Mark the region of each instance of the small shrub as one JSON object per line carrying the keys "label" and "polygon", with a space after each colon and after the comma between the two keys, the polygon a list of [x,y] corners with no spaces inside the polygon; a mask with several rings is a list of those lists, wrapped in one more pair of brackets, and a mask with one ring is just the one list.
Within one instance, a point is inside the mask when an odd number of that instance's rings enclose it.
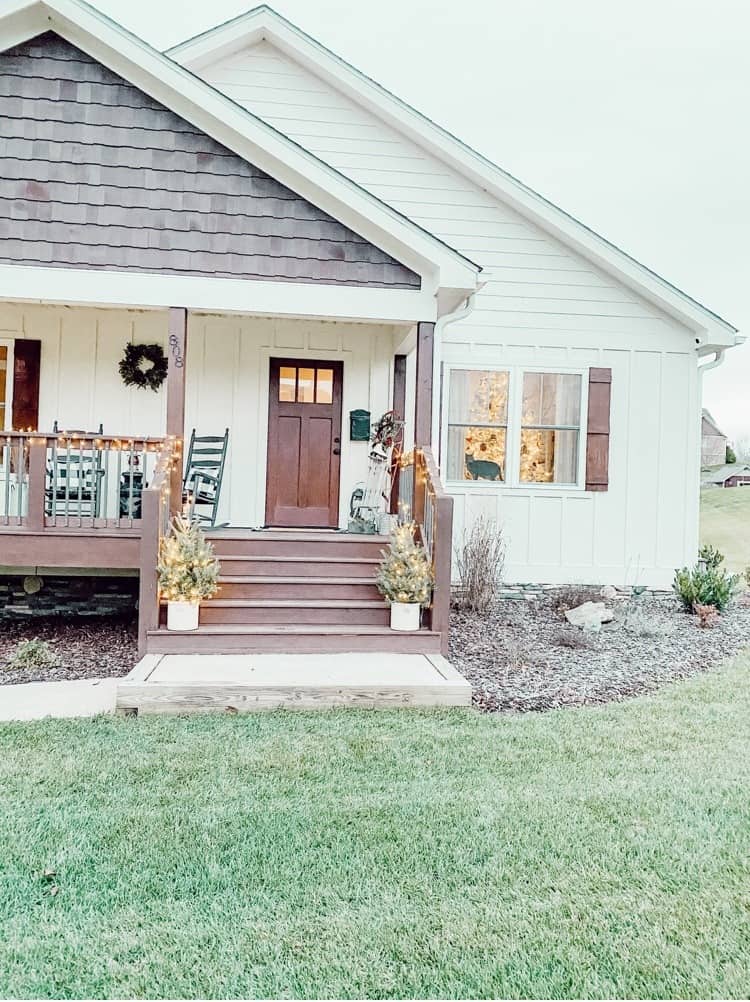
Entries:
{"label": "small shrub", "polygon": [[693,610],[698,618],[698,624],[700,628],[707,629],[715,627],[718,622],[720,617],[716,608],[712,605],[703,605],[696,603]]}
{"label": "small shrub", "polygon": [[673,626],[658,621],[649,616],[646,610],[640,603],[636,603],[632,608],[628,608],[625,613],[624,626],[625,630],[643,639],[658,640],[673,632]]}
{"label": "small shrub", "polygon": [[376,582],[377,589],[385,598],[388,603],[419,603],[424,609],[430,604],[433,582],[433,571],[423,546],[415,540],[415,523],[406,523],[397,527],[388,548],[383,551],[383,556]]}
{"label": "small shrub", "polygon": [[553,640],[556,646],[572,649],[590,649],[594,644],[591,636],[589,633],[575,629],[562,629],[554,635]]}
{"label": "small shrub", "polygon": [[746,585],[750,588],[750,565],[744,569],[743,575]]}
{"label": "small shrub", "polygon": [[730,574],[718,565],[711,566],[700,562],[691,569],[684,567],[676,571],[673,588],[682,603],[684,610],[692,613],[697,605],[712,606],[720,613],[726,609],[736,592],[739,584],[739,576]]}
{"label": "small shrub", "polygon": [[57,665],[57,656],[49,643],[38,638],[19,642],[14,650],[8,662],[9,667],[17,669],[25,669],[51,667]]}
{"label": "small shrub", "polygon": [[718,569],[725,559],[723,554],[710,544],[704,544],[699,551],[699,562],[703,562],[708,569]]}
{"label": "small shrub", "polygon": [[217,592],[220,567],[211,544],[206,538],[198,522],[177,514],[172,523],[169,534],[161,540],[158,567],[158,578],[161,595],[165,600],[196,603],[210,598]]}
{"label": "small shrub", "polygon": [[460,583],[460,590],[456,597],[455,603],[458,608],[480,613],[486,613],[492,605],[502,578],[505,563],[506,547],[502,529],[494,520],[481,516],[474,523],[469,533],[464,532],[463,538],[455,553],[455,564]]}
{"label": "small shrub", "polygon": [[581,586],[567,586],[559,589],[554,592],[552,600],[553,607],[555,611],[563,613],[571,609],[577,608],[587,602],[592,602],[596,603],[602,601],[601,589]]}

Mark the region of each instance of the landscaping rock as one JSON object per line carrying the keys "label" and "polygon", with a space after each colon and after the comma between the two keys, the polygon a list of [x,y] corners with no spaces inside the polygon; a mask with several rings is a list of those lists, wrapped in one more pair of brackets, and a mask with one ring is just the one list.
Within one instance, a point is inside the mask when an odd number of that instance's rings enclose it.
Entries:
{"label": "landscaping rock", "polygon": [[598,631],[603,623],[610,622],[614,617],[613,611],[607,608],[604,603],[586,602],[581,605],[565,612],[565,617],[571,625],[580,627],[586,630]]}

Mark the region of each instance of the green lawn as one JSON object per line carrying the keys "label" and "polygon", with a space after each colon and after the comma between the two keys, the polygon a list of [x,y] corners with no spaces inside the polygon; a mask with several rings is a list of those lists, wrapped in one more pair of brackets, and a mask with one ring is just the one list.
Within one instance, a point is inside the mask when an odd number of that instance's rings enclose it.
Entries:
{"label": "green lawn", "polygon": [[750,991],[750,663],[750,658],[624,705],[514,717],[476,715],[473,711],[332,712],[48,722],[0,726],[0,996],[80,998],[123,997],[323,996],[746,997]]}
{"label": "green lawn", "polygon": [[726,555],[726,563],[730,570],[742,571],[750,565],[750,486],[730,489],[705,489],[701,491],[701,517],[700,533],[701,543],[710,543]]}

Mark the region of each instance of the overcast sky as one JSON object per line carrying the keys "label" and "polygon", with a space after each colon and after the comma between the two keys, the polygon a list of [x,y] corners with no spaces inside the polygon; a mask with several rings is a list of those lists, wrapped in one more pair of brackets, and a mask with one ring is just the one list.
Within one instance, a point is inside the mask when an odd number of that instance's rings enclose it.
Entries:
{"label": "overcast sky", "polygon": [[[724,317],[750,337],[750,56],[750,10],[745,0],[387,0],[273,0],[278,11],[399,96]],[[96,5],[161,50],[256,5],[244,0],[98,0]],[[723,366],[706,377],[704,401],[730,436],[750,435],[750,343],[730,351]]]}

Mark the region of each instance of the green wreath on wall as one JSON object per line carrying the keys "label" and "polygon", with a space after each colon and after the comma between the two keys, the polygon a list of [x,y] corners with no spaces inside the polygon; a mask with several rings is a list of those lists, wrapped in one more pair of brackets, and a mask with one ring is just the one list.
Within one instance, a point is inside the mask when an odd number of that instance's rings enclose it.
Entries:
{"label": "green wreath on wall", "polygon": [[141,388],[148,388],[156,392],[162,384],[167,376],[168,364],[164,350],[160,344],[135,344],[129,343],[125,349],[124,355],[119,364],[119,372],[126,386],[135,386]]}

